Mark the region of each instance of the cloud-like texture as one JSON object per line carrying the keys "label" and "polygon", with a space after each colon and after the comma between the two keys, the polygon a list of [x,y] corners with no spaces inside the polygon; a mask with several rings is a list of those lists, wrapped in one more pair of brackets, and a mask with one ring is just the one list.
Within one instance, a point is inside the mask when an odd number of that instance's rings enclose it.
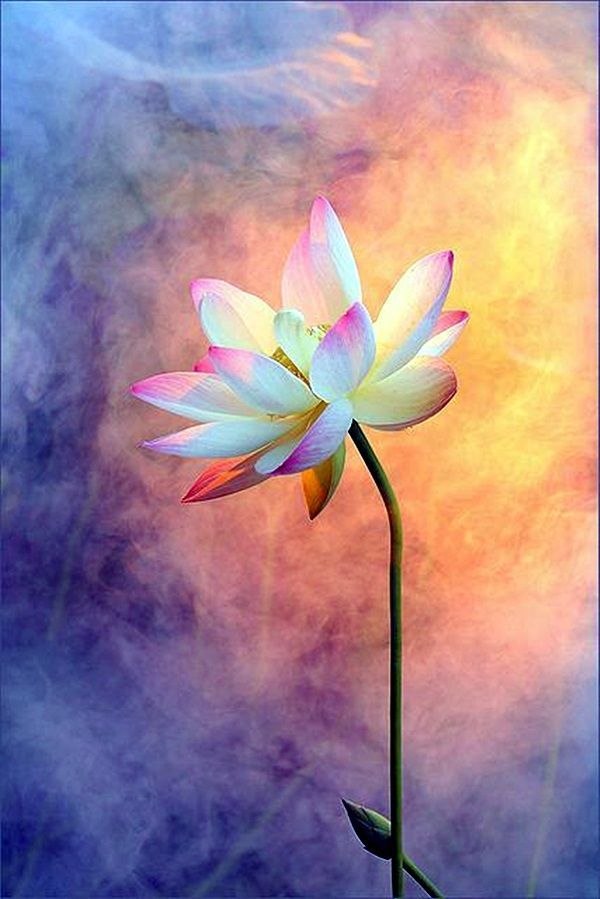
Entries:
{"label": "cloud-like texture", "polygon": [[325,192],[342,218],[357,257],[365,301],[374,317],[397,278],[414,259],[450,246],[456,254],[451,308],[469,308],[472,321],[449,358],[459,377],[458,397],[436,418],[402,434],[375,434],[374,442],[399,492],[406,526],[406,848],[449,896],[591,897],[596,894],[595,565],[595,59],[593,3],[20,3],[3,4],[4,102],[4,771],[4,896],[382,896],[388,889],[387,865],[359,850],[338,798],[342,795],[385,813],[387,809],[386,527],[377,494],[352,450],[338,494],[316,523],[307,522],[297,477],[278,478],[236,497],[181,507],[179,497],[199,473],[198,463],[137,450],[137,442],[168,430],[167,413],[137,404],[126,386],[159,371],[190,370],[206,350],[187,292],[193,278],[225,279],[279,307],[281,271],[315,195]]}

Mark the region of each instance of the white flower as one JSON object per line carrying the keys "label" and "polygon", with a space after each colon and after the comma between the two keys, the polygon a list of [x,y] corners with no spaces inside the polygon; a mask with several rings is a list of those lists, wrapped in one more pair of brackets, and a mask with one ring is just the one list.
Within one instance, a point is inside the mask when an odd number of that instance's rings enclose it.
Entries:
{"label": "white flower", "polygon": [[457,391],[455,373],[440,356],[454,343],[469,319],[465,311],[442,312],[452,279],[453,252],[437,252],[418,261],[399,279],[373,324],[364,304],[357,267],[340,222],[327,200],[319,196],[313,204],[309,225],[292,249],[283,273],[282,290],[283,309],[276,313],[266,302],[224,282],[207,279],[192,282],[191,293],[211,348],[193,372],[161,373],[131,386],[136,397],[197,422],[195,426],[143,443],[153,450],[182,456],[225,459],[206,468],[182,500],[192,502],[215,498],[245,489],[275,475],[301,473],[311,518],[318,514],[334,493],[344,466],[344,439],[353,420],[382,430],[399,430],[417,424],[441,410]]}

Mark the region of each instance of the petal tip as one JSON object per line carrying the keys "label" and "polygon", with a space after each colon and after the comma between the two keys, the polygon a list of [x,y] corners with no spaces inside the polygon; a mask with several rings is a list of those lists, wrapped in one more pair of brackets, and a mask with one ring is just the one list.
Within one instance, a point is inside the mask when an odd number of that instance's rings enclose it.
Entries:
{"label": "petal tip", "polygon": [[420,263],[431,264],[439,263],[448,265],[452,269],[454,262],[454,251],[450,249],[444,250],[437,251],[423,257],[417,261],[416,266]]}
{"label": "petal tip", "polygon": [[204,356],[195,363],[193,367],[193,371],[197,373],[210,374],[215,374],[215,369],[211,362],[207,352]]}
{"label": "petal tip", "polygon": [[139,449],[148,449],[157,452],[165,452],[162,448],[163,444],[163,437],[158,437],[153,439],[140,441],[137,445]]}
{"label": "petal tip", "polygon": [[321,193],[317,193],[313,201],[312,208],[315,209],[321,210],[324,208],[331,208],[331,205],[326,196]]}
{"label": "petal tip", "polygon": [[327,223],[331,221],[331,217],[337,220],[337,216],[329,200],[323,194],[317,194],[312,205],[310,215],[310,235],[313,240],[324,237],[327,227]]}
{"label": "petal tip", "polygon": [[198,279],[194,279],[189,283],[189,288],[192,299],[197,310],[199,310],[200,305],[206,294],[210,293],[210,287],[217,283],[214,279],[200,278]]}
{"label": "petal tip", "polygon": [[230,355],[232,350],[215,344],[211,344],[208,348],[206,355],[211,362],[217,361],[224,356]]}
{"label": "petal tip", "polygon": [[195,279],[189,282],[189,291],[196,310],[198,310],[202,298],[200,285],[201,281],[199,279]]}

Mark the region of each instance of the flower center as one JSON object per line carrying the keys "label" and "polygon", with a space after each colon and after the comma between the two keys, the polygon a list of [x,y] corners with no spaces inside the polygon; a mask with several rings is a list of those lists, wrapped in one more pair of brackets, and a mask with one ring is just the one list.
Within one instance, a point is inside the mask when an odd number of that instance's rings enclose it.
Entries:
{"label": "flower center", "polygon": [[[281,364],[297,377],[307,384],[309,383],[308,379],[304,372],[292,361],[282,347],[278,346],[272,355],[273,359]],[[315,341],[320,342],[332,326],[328,324],[321,324],[306,328],[306,334]]]}
{"label": "flower center", "polygon": [[309,336],[314,337],[320,342],[326,334],[331,328],[331,324],[320,324],[306,329]]}
{"label": "flower center", "polygon": [[294,363],[280,346],[278,346],[271,357],[282,365],[296,376],[308,384],[308,380],[302,371]]}

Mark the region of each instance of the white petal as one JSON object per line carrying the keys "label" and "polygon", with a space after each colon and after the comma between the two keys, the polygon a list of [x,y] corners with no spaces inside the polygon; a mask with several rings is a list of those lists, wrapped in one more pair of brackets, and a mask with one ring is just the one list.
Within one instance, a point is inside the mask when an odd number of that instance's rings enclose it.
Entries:
{"label": "white petal", "polygon": [[267,475],[271,474],[287,459],[298,444],[302,436],[301,434],[290,439],[275,444],[258,458],[255,464],[256,471],[260,474]]}
{"label": "white petal", "polygon": [[338,319],[349,306],[362,299],[360,281],[354,257],[342,227],[333,209],[325,198],[319,197],[313,202],[309,228],[303,232],[290,253],[284,269],[282,284],[282,299],[284,307],[299,309],[303,312],[309,325],[330,324]]}
{"label": "white petal", "polygon": [[352,397],[355,419],[361,423],[384,429],[397,430],[411,426],[433,415],[442,409],[454,395],[457,388],[456,377],[451,367],[441,358],[418,357],[403,368],[383,380],[362,385]]}
{"label": "white petal", "polygon": [[223,379],[246,404],[265,412],[282,415],[303,412],[316,405],[318,401],[306,384],[273,359],[242,349],[230,349],[212,346],[209,351],[209,356],[217,371]]}
{"label": "white petal", "polygon": [[144,447],[163,453],[186,457],[225,458],[252,452],[281,437],[288,432],[295,423],[285,420],[276,422],[258,419],[236,420],[199,425],[142,443]]}
{"label": "white petal", "polygon": [[448,311],[442,313],[439,318],[430,338],[423,345],[419,351],[418,355],[433,356],[441,356],[451,347],[460,335],[465,327],[469,319],[468,313],[464,311]]}
{"label": "white petal", "polygon": [[[279,452],[277,455],[278,467],[274,468],[272,473],[280,475],[296,473],[316,466],[329,457],[336,451],[344,439],[352,421],[353,415],[353,406],[347,399],[341,399],[325,407],[321,414],[299,439],[293,441],[288,457],[281,461]],[[266,455],[261,462],[261,468],[257,462],[257,470],[264,470]],[[275,455],[270,458],[275,461]]]}
{"label": "white petal", "polygon": [[274,327],[277,344],[302,373],[307,374],[309,369],[311,360],[315,350],[319,343],[319,338],[308,333],[306,323],[302,313],[294,309],[285,309],[277,313],[274,320]]}
{"label": "white petal", "polygon": [[241,416],[256,416],[256,411],[242,402],[226,383],[221,380],[215,375],[197,372],[171,372],[153,376],[132,385],[130,389],[135,396],[157,407],[197,421],[206,422]]}
{"label": "white petal", "polygon": [[431,334],[441,311],[450,287],[453,267],[453,253],[448,251],[430,255],[418,261],[402,276],[388,297],[374,325],[377,343],[377,357],[372,376],[379,380],[397,370],[413,358]]}
{"label": "white petal", "polygon": [[344,314],[326,334],[314,353],[310,370],[310,382],[313,392],[325,400],[332,401],[351,392],[358,386],[370,369],[375,357],[375,341],[372,324],[366,307],[361,303],[356,303]]}
{"label": "white petal", "polygon": [[276,346],[273,331],[274,310],[260,298],[245,292],[223,281],[212,279],[199,279],[191,283],[191,291],[193,300],[200,317],[203,329],[210,343],[222,346],[247,349],[268,354],[272,353]]}

